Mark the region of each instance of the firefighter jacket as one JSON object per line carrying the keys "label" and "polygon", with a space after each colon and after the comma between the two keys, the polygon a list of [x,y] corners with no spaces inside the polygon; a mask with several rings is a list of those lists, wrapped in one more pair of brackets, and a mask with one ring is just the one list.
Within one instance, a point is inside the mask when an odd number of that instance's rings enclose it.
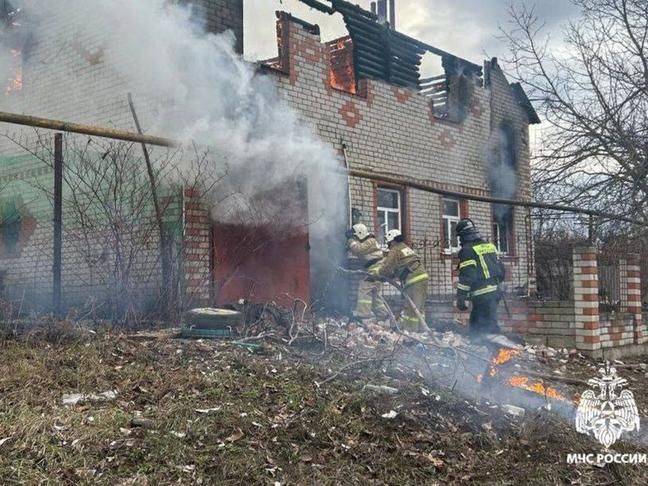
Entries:
{"label": "firefighter jacket", "polygon": [[352,255],[358,258],[366,268],[370,267],[382,260],[384,256],[383,252],[374,236],[369,236],[362,241],[361,241],[356,238],[350,238],[347,242],[347,246]]}
{"label": "firefighter jacket", "polygon": [[477,240],[463,245],[459,253],[459,281],[457,287],[457,297],[463,299],[471,298],[489,294],[496,294],[499,290],[499,284],[504,280],[505,274],[504,267],[497,255],[497,249],[494,244],[485,242],[482,240]]}
{"label": "firefighter jacket", "polygon": [[400,242],[396,242],[391,245],[388,253],[376,276],[391,279],[399,279],[405,288],[415,284],[429,279],[429,275],[426,273],[425,268],[416,252],[404,243]]}

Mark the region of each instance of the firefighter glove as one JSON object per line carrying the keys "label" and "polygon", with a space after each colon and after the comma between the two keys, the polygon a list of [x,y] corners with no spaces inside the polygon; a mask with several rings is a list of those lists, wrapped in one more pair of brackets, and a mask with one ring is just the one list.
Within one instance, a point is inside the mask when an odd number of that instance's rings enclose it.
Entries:
{"label": "firefighter glove", "polygon": [[466,311],[468,310],[468,306],[465,299],[461,297],[458,297],[456,303],[456,307],[461,311]]}

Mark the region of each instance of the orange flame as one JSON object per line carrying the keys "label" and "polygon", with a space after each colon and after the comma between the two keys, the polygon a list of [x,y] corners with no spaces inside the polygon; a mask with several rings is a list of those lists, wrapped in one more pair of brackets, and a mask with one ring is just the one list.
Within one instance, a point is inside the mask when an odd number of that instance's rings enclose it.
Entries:
{"label": "orange flame", "polygon": [[530,382],[529,378],[525,376],[514,376],[508,379],[508,384],[514,387],[519,388],[556,400],[567,401],[567,399],[556,390],[550,387],[546,387],[542,382]]}
{"label": "orange flame", "polygon": [[330,44],[330,66],[329,73],[330,85],[334,88],[356,95],[355,72],[353,62],[353,45],[350,38],[342,38]]}
{"label": "orange flame", "polygon": [[498,354],[492,361],[494,365],[500,365],[504,364],[509,361],[514,357],[520,354],[520,351],[518,350],[504,348],[500,350]]}
{"label": "orange flame", "polygon": [[491,360],[491,364],[489,368],[489,376],[494,377],[498,372],[497,367],[506,363],[516,356],[520,354],[519,350],[510,349],[506,348],[502,348],[495,357]]}
{"label": "orange flame", "polygon": [[20,50],[14,49],[10,50],[14,66],[13,71],[13,77],[8,79],[8,83],[5,89],[5,95],[8,95],[13,92],[21,90],[23,85],[22,76],[22,54]]}

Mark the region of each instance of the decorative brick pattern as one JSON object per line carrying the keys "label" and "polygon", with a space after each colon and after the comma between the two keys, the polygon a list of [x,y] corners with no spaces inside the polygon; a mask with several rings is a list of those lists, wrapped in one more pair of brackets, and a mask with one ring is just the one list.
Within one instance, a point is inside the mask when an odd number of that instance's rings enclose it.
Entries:
{"label": "decorative brick pattern", "polygon": [[340,114],[346,123],[349,128],[355,128],[358,123],[362,120],[362,116],[360,112],[356,106],[352,101],[347,101],[339,110]]}
{"label": "decorative brick pattern", "polygon": [[592,247],[575,247],[573,255],[573,278],[575,334],[576,349],[592,352],[601,349],[601,342],[599,330],[598,276],[597,249]]}

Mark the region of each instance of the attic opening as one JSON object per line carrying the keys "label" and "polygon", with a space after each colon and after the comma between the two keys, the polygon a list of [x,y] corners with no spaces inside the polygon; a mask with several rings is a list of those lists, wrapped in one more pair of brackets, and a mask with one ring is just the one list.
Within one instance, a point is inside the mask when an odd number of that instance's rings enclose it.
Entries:
{"label": "attic opening", "polygon": [[[394,27],[396,16],[394,1],[379,0],[370,12],[345,0],[290,0],[310,9],[308,20],[318,21],[312,16],[315,10],[335,18],[341,16],[347,35],[342,35],[327,43],[331,50],[330,80],[333,88],[357,94],[360,81],[367,79],[384,81],[392,85],[417,91],[429,98],[436,116],[458,122],[463,121],[468,115],[474,88],[482,85],[482,67],[397,31]],[[265,66],[276,67],[282,62],[282,33],[278,31],[279,57],[262,62]],[[284,13],[310,31],[319,33],[319,26],[296,18]]]}

